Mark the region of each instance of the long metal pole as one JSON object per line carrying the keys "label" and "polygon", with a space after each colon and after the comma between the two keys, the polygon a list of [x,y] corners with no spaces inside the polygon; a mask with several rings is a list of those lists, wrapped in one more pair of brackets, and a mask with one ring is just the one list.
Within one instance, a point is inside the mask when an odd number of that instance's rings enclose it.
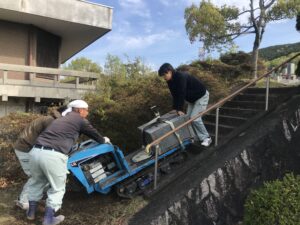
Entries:
{"label": "long metal pole", "polygon": [[215,144],[213,145],[217,146],[218,144],[218,137],[219,123],[219,106],[216,110],[216,116],[215,131]]}
{"label": "long metal pole", "polygon": [[156,145],[155,150],[155,164],[154,179],[154,191],[157,187],[157,181],[158,165],[158,157],[159,145]]}
{"label": "long metal pole", "polygon": [[265,111],[268,111],[269,99],[269,90],[270,82],[270,78],[269,74],[266,78],[266,94],[265,107]]}

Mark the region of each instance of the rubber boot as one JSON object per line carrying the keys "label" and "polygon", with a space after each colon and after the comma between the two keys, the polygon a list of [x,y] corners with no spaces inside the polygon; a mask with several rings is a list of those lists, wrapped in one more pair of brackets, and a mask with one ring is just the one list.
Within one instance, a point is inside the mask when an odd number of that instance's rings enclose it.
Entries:
{"label": "rubber boot", "polygon": [[29,201],[29,208],[26,213],[28,221],[29,220],[33,220],[35,219],[35,215],[38,203],[37,201]]}
{"label": "rubber boot", "polygon": [[50,207],[46,207],[45,211],[44,222],[43,220],[43,225],[55,225],[61,223],[64,219],[65,217],[62,215],[60,215],[56,217],[54,217],[54,209]]}

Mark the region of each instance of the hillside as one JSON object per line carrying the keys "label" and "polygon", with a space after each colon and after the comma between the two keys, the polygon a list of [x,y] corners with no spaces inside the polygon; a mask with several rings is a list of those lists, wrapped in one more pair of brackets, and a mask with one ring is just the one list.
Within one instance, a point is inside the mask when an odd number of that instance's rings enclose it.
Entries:
{"label": "hillside", "polygon": [[261,48],[259,51],[259,55],[261,58],[265,60],[270,61],[277,58],[291,54],[291,53],[300,52],[300,42],[296,42],[298,43],[280,45],[270,46],[271,47]]}

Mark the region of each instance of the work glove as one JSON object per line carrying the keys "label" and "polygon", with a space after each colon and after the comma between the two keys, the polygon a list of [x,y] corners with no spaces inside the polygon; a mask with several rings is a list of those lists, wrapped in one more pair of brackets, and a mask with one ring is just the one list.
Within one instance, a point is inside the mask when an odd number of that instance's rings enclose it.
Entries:
{"label": "work glove", "polygon": [[104,137],[104,143],[111,143],[109,138],[108,137]]}

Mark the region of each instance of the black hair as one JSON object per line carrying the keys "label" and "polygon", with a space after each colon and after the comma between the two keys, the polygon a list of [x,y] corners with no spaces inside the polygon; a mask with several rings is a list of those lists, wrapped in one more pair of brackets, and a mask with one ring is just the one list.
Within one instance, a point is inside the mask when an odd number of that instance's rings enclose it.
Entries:
{"label": "black hair", "polygon": [[164,63],[163,66],[162,64],[158,71],[159,76],[163,76],[170,71],[172,72],[172,75],[175,71],[172,65],[168,63]]}

